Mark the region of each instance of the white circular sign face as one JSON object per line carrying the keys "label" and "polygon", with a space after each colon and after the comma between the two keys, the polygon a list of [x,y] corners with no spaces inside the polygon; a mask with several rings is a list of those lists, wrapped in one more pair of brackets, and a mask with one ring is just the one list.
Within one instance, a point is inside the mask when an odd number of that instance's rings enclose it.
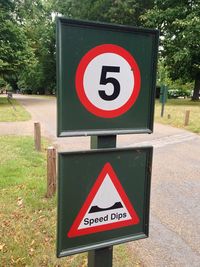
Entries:
{"label": "white circular sign face", "polygon": [[89,112],[97,116],[107,118],[111,118],[119,116],[129,110],[137,98],[140,88],[140,72],[137,63],[131,54],[123,48],[116,45],[106,44],[104,45],[98,46],[90,50],[81,60],[77,69],[76,76],[76,91],[81,102]]}
{"label": "white circular sign face", "polygon": [[[104,53],[94,58],[88,65],[85,71],[83,79],[83,84],[85,89],[85,93],[87,97],[91,102],[94,105],[98,108],[104,110],[114,110],[119,108],[124,105],[131,96],[133,92],[134,86],[134,77],[132,72],[131,67],[127,61],[121,56],[113,53]],[[112,100],[107,100],[103,99],[99,93],[100,90],[105,91],[106,95],[110,96],[114,93],[115,87],[114,82],[113,84],[111,79],[109,83],[109,78],[116,79],[120,85],[120,89],[119,94],[116,98],[114,95]],[[114,67],[112,68],[118,67],[119,72],[112,72],[108,70],[105,74],[103,78],[105,81],[105,85],[100,83],[104,66]],[[98,90],[93,90],[96,88]]]}

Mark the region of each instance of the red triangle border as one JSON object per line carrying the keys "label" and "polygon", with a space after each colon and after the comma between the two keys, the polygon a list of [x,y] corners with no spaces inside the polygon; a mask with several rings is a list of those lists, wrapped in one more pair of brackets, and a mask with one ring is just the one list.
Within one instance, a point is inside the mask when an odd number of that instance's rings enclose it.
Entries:
{"label": "red triangle border", "polygon": [[[108,161],[104,166],[98,177],[95,182],[86,200],[77,216],[68,233],[67,234],[68,237],[71,238],[78,236],[86,235],[99,232],[110,230],[127,226],[138,224],[140,220],[128,197],[127,196],[119,180],[110,163]],[[88,208],[92,202],[98,191],[106,176],[108,173],[117,191],[124,203],[129,213],[132,218],[128,220],[116,222],[114,222],[102,225],[90,227],[83,229],[78,229],[78,228],[88,209]]]}

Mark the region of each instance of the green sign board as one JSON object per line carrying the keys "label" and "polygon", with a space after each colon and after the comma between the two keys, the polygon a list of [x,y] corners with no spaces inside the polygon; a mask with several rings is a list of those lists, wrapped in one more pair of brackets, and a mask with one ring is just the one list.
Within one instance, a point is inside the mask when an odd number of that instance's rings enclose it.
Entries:
{"label": "green sign board", "polygon": [[57,18],[57,89],[58,93],[57,97],[58,105],[58,136],[104,135],[113,134],[136,133],[151,133],[153,128],[156,70],[158,43],[158,31],[124,26],[73,20],[62,18]]}
{"label": "green sign board", "polygon": [[58,170],[59,183],[58,186],[58,220],[57,243],[57,256],[60,257],[109,246],[138,239],[148,237],[149,216],[150,180],[151,176],[152,156],[152,147],[139,148],[104,149],[74,152],[59,153]]}

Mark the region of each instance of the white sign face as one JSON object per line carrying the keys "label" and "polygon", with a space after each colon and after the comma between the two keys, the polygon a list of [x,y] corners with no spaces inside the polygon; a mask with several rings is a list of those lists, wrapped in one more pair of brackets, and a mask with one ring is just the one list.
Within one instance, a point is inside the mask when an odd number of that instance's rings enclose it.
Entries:
{"label": "white sign face", "polygon": [[[119,108],[124,105],[131,96],[133,92],[134,88],[134,76],[131,67],[127,61],[121,56],[114,53],[104,53],[94,58],[88,65],[85,71],[83,83],[85,89],[85,93],[90,102],[98,108],[104,110],[114,110]],[[104,92],[105,96],[104,96],[99,92]],[[96,88],[99,90],[94,90]]]}
{"label": "white sign face", "polygon": [[120,46],[109,44],[104,44],[91,49],[81,60],[78,66],[76,74],[76,89],[79,99],[86,109],[93,114],[100,117],[111,118],[119,116],[129,110],[137,99],[140,89],[140,73],[138,65],[132,55],[126,50]]}
{"label": "white sign face", "polygon": [[72,237],[81,235],[85,235],[98,232],[103,231],[111,230],[115,228],[123,227],[139,223],[139,219],[123,188],[122,187],[114,171],[109,163],[106,163],[95,183],[83,206],[73,224],[68,234],[68,237]]}
{"label": "white sign face", "polygon": [[130,220],[132,218],[131,217],[115,187],[112,182],[110,176],[107,174],[96,195],[89,207],[78,228],[79,229],[84,229],[93,226],[103,225],[120,221]]}

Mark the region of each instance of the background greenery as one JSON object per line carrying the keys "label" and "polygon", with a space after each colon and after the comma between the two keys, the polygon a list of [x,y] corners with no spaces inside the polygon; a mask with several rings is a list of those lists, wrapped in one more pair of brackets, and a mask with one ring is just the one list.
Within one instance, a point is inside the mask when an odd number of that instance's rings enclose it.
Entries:
{"label": "background greenery", "polygon": [[167,78],[170,85],[174,81],[178,80],[180,90],[180,84],[191,83],[190,89],[193,100],[199,100],[200,84],[200,45],[199,41],[200,31],[200,2],[197,0],[182,0],[175,3],[173,0],[105,0],[16,0],[0,0],[0,22],[1,26],[0,31],[0,86],[5,86],[5,82],[12,90],[20,90],[26,93],[55,93],[56,74],[55,67],[55,15],[63,15],[69,18],[74,18],[91,20],[155,28],[160,29],[160,57],[159,72],[165,75],[159,75],[159,82],[163,84]]}

